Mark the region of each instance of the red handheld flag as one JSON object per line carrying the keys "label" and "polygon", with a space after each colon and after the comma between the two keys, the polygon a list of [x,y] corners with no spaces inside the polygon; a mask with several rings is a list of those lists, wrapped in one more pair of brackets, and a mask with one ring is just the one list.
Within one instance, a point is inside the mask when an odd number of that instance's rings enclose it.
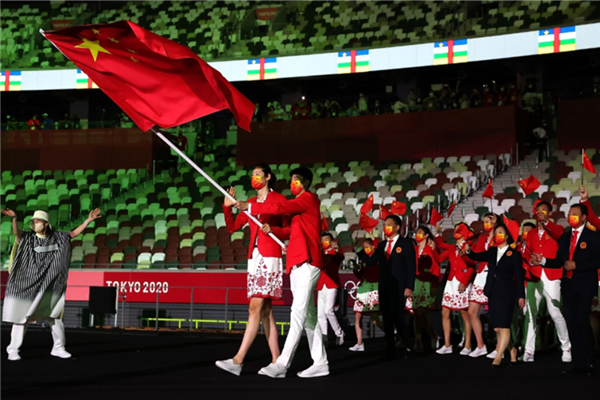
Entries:
{"label": "red handheld flag", "polygon": [[493,184],[492,180],[490,179],[488,184],[482,196],[483,197],[491,199],[493,196],[494,195]]}
{"label": "red handheld flag", "polygon": [[582,164],[583,168],[595,174],[596,174],[596,171],[591,161],[585,152],[585,151],[582,150]]}
{"label": "red handheld flag", "polygon": [[367,232],[371,232],[374,228],[378,226],[379,222],[377,220],[367,216],[367,215],[361,213],[359,220],[359,224],[363,230]]}
{"label": "red handheld flag", "polygon": [[529,176],[531,177],[521,180],[518,181],[519,186],[521,187],[526,195],[528,195],[534,192],[535,190],[539,188],[541,183],[535,176],[531,175]]}
{"label": "red handheld flag", "polygon": [[431,210],[430,223],[431,225],[436,226],[443,218],[443,216],[438,212],[436,208],[432,208]]}
{"label": "red handheld flag", "polygon": [[231,110],[239,126],[249,131],[251,118],[254,111],[254,104],[244,96],[216,70],[210,66],[187,47],[146,30],[130,21],[119,21],[114,23],[76,26],[44,34],[58,49],[84,72],[118,105],[123,109],[142,130],[146,131],[156,125],[165,128],[173,127],[224,109]]}
{"label": "red handheld flag", "polygon": [[397,201],[393,201],[391,207],[391,213],[399,215],[404,215],[406,211],[407,207],[408,206],[404,203]]}
{"label": "red handheld flag", "polygon": [[456,204],[456,201],[453,201],[451,205],[448,210],[448,217],[450,217],[455,208]]}
{"label": "red handheld flag", "polygon": [[393,215],[385,206],[381,205],[380,206],[380,212],[379,217],[381,220],[385,220],[388,216]]}
{"label": "red handheld flag", "polygon": [[374,198],[372,194],[365,202],[362,206],[360,210],[361,213],[363,214],[367,214],[373,209]]}
{"label": "red handheld flag", "polygon": [[472,230],[463,222],[463,223],[458,224],[455,229],[455,233],[456,233],[462,236],[465,240],[469,240],[470,238],[474,236],[474,234]]}
{"label": "red handheld flag", "polygon": [[504,223],[508,230],[510,235],[515,243],[518,242],[520,229],[519,225],[516,221],[512,220],[510,220],[504,215],[503,214]]}
{"label": "red handheld flag", "polygon": [[322,232],[328,232],[329,230],[329,228],[327,220],[322,212],[321,211],[321,216]]}

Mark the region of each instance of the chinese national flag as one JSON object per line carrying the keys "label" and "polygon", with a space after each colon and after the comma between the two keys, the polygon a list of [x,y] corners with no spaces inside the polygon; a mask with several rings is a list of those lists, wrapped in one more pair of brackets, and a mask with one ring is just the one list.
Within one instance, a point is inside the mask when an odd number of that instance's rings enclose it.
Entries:
{"label": "chinese national flag", "polygon": [[406,211],[407,207],[408,206],[404,203],[397,201],[393,201],[391,207],[391,213],[399,215],[404,215]]}
{"label": "chinese national flag", "polygon": [[448,210],[448,217],[450,217],[456,206],[456,201],[453,201]]}
{"label": "chinese national flag", "polygon": [[510,235],[515,243],[518,241],[520,228],[518,222],[514,221],[515,220],[510,220],[504,215],[503,214],[504,223],[508,230]]}
{"label": "chinese national flag", "polygon": [[540,182],[537,178],[532,175],[530,175],[530,177],[526,179],[520,180],[519,179],[518,183],[523,190],[526,195],[533,193],[536,189],[540,187]]}
{"label": "chinese national flag", "polygon": [[438,212],[436,208],[432,208],[431,210],[430,223],[431,225],[436,226],[443,218],[443,216]]}
{"label": "chinese national flag", "polygon": [[372,210],[374,201],[374,197],[371,195],[365,202],[362,206],[360,210],[361,213],[363,214],[367,214]]}
{"label": "chinese national flag", "polygon": [[483,197],[491,199],[493,196],[494,195],[493,184],[492,180],[490,179],[488,184],[482,196]]}
{"label": "chinese national flag", "polygon": [[582,164],[583,168],[584,168],[590,172],[596,174],[596,171],[591,161],[585,152],[585,151],[582,150]]}
{"label": "chinese national flag", "polygon": [[385,206],[381,205],[380,208],[380,212],[379,217],[381,220],[385,220],[388,216],[392,215],[392,214]]}
{"label": "chinese national flag", "polygon": [[329,230],[328,222],[327,221],[323,213],[321,212],[322,230],[322,232],[328,232]]}
{"label": "chinese national flag", "polygon": [[367,232],[371,232],[374,228],[378,226],[379,222],[377,220],[367,216],[367,215],[361,213],[359,220],[359,224],[363,230]]}
{"label": "chinese national flag", "polygon": [[254,111],[254,104],[243,95],[217,71],[200,58],[189,48],[148,31],[129,21],[119,21],[111,24],[97,24],[71,27],[53,32],[47,32],[43,35],[75,64],[117,104],[123,109],[142,130],[146,131],[156,125],[163,128],[170,128],[225,109],[231,110],[239,126],[249,131],[251,118]]}

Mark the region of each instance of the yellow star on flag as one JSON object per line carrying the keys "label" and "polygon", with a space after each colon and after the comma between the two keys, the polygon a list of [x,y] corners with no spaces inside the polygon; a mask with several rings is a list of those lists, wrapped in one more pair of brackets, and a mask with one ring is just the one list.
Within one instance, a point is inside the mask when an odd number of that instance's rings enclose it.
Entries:
{"label": "yellow star on flag", "polygon": [[256,64],[256,60],[252,60],[252,64]]}
{"label": "yellow star on flag", "polygon": [[81,48],[90,50],[91,53],[94,61],[96,61],[99,52],[108,53],[106,54],[111,54],[110,52],[99,45],[99,40],[95,41],[87,40],[89,39],[82,38],[83,42],[83,43],[80,44],[75,46],[75,48]]}
{"label": "yellow star on flag", "polygon": [[439,44],[439,47],[444,47],[444,45],[441,41]]}
{"label": "yellow star on flag", "polygon": [[127,49],[128,51],[134,54],[136,54],[136,52],[135,51],[131,49]]}
{"label": "yellow star on flag", "polygon": [[549,33],[549,32],[547,29],[545,32],[544,30],[544,35],[548,35]]}
{"label": "yellow star on flag", "polygon": [[114,38],[110,38],[108,39],[112,41],[111,42],[115,43],[119,43],[120,42],[116,39]]}
{"label": "yellow star on flag", "polygon": [[139,60],[135,59],[132,55],[132,57],[130,57],[133,62],[139,63]]}
{"label": "yellow star on flag", "polygon": [[344,57],[348,56],[346,55],[348,54],[344,52],[342,55]]}
{"label": "yellow star on flag", "polygon": [[91,30],[96,34],[100,34],[100,31],[96,29]]}

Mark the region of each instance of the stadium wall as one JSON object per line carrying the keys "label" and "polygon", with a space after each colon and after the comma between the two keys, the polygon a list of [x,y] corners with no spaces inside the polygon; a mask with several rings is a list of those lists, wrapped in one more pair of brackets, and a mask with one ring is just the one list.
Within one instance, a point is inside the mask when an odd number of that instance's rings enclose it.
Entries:
{"label": "stadium wall", "polygon": [[559,149],[567,151],[569,150],[587,148],[600,148],[600,125],[599,121],[600,111],[600,98],[589,98],[587,99],[580,99],[561,101],[558,107],[558,124],[557,128],[558,142]]}

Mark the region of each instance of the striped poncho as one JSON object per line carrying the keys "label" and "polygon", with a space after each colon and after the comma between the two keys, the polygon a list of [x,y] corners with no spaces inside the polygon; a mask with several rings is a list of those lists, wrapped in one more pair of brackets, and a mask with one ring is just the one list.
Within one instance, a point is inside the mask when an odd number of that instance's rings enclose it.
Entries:
{"label": "striped poncho", "polygon": [[67,279],[71,254],[70,237],[70,232],[57,232],[51,231],[44,239],[31,232],[24,232],[21,236],[7,284],[3,309],[3,321],[21,324],[31,321],[39,321],[49,318],[59,318],[64,308]]}

